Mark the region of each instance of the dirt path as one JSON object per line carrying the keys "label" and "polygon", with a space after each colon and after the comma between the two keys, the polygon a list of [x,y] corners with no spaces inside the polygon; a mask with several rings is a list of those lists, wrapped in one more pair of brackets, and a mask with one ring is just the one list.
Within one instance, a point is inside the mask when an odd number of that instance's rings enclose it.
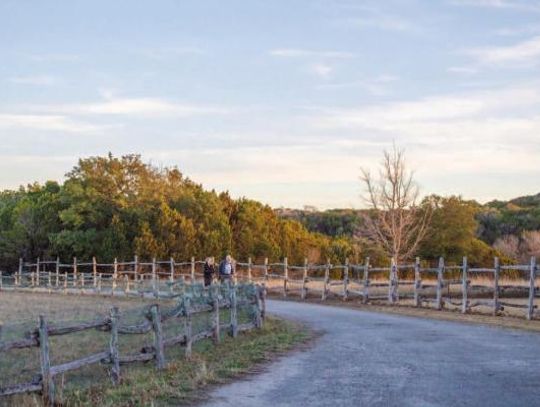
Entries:
{"label": "dirt path", "polygon": [[303,322],[316,330],[324,330],[323,334],[310,349],[284,358],[270,365],[267,371],[242,381],[232,383],[214,390],[205,406],[435,406],[517,406],[540,405],[540,388],[537,379],[540,368],[540,334],[499,328],[386,314],[293,302],[268,301],[269,311],[276,315]]}

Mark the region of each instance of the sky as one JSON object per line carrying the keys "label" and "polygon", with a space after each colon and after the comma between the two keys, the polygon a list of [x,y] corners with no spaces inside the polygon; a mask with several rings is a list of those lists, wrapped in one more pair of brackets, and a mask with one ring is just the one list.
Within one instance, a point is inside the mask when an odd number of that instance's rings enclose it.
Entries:
{"label": "sky", "polygon": [[310,0],[306,0],[64,1],[0,0],[0,189],[10,189],[36,181],[61,180],[82,156],[137,153],[156,166],[177,166],[185,175],[209,188],[262,201],[276,207],[363,207],[360,168],[376,171],[383,152],[394,144],[406,150],[407,160],[424,194],[457,195],[483,202],[540,192],[540,0]]}

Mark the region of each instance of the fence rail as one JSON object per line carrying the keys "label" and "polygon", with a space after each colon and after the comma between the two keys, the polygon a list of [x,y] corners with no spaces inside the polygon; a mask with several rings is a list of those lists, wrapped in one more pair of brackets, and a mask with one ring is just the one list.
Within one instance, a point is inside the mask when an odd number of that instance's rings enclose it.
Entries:
{"label": "fence rail", "polygon": [[[177,298],[177,304],[171,310],[163,310],[159,303],[151,305],[145,313],[143,322],[133,325],[121,325],[122,316],[117,307],[111,308],[109,315],[97,320],[60,325],[51,324],[45,316],[40,316],[38,326],[26,333],[23,338],[3,342],[0,335],[0,352],[7,352],[14,349],[39,348],[41,370],[30,382],[20,383],[0,388],[0,396],[9,396],[21,393],[34,392],[41,392],[46,405],[54,405],[56,399],[54,377],[61,374],[93,364],[108,365],[112,384],[118,384],[120,379],[121,365],[137,362],[154,361],[157,369],[163,369],[166,364],[164,349],[173,346],[181,346],[185,348],[185,355],[190,356],[193,343],[211,337],[216,343],[220,341],[220,332],[224,329],[228,329],[231,336],[236,337],[239,332],[262,327],[265,314],[265,287],[252,284],[214,284],[204,289],[200,284],[182,286],[182,293],[163,293],[166,298]],[[73,334],[89,330],[99,330],[110,334],[108,349],[71,361],[57,365],[51,366],[49,337]],[[119,354],[119,335],[136,335],[145,334],[153,331],[153,345],[143,347],[138,351],[123,355]],[[192,326],[192,317],[203,313],[211,314],[213,328],[193,333]],[[162,326],[166,322],[182,324],[182,334],[168,337],[164,336]],[[251,316],[250,321],[239,324],[238,319],[238,307],[248,307]],[[220,312],[223,308],[230,311],[230,321],[225,323],[220,322]]]}

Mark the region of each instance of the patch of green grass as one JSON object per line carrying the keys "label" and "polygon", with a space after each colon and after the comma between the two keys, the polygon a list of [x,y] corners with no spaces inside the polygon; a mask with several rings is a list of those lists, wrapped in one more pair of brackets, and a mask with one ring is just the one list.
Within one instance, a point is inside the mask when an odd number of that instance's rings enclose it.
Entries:
{"label": "patch of green grass", "polygon": [[65,394],[65,405],[70,406],[163,406],[185,404],[201,397],[200,389],[206,385],[218,383],[250,371],[257,364],[270,359],[277,354],[281,353],[308,339],[310,335],[307,329],[291,322],[272,318],[267,318],[263,329],[242,333],[235,339],[226,336],[219,345],[215,345],[209,340],[201,341],[194,346],[192,356],[189,360],[178,354],[184,349],[178,348],[172,351],[178,355],[168,355],[169,365],[162,371],[156,371],[152,365],[143,366],[125,371],[120,385],[115,387],[108,384],[97,385],[81,390],[74,390]]}

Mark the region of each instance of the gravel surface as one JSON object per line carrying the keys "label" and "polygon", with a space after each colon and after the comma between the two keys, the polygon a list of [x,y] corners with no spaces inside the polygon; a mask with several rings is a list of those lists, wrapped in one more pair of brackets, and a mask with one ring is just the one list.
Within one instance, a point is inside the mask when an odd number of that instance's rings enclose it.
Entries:
{"label": "gravel surface", "polygon": [[289,355],[269,365],[265,372],[215,389],[204,406],[391,406],[540,406],[540,334],[514,330],[403,316],[390,315],[334,307],[268,300],[268,311],[275,315],[302,322],[323,333],[309,349]]}

